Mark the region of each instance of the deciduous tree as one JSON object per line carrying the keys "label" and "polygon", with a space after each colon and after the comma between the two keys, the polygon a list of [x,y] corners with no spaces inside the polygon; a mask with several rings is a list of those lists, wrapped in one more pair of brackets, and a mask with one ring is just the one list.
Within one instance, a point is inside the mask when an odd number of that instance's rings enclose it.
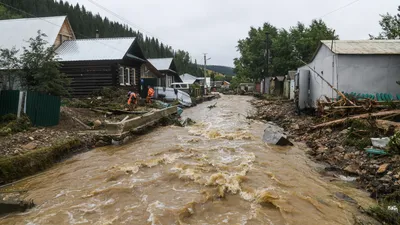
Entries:
{"label": "deciduous tree", "polygon": [[14,46],[12,49],[0,49],[0,74],[2,82],[3,89],[8,90],[13,90],[15,87],[15,83],[18,79],[20,74],[21,64],[19,59],[16,54],[20,51],[15,48]]}
{"label": "deciduous tree", "polygon": [[21,56],[22,68],[24,73],[22,77],[22,85],[29,90],[37,91],[54,95],[61,96],[68,95],[68,91],[67,87],[69,84],[69,80],[59,71],[60,65],[56,58],[56,54],[54,48],[43,39],[46,35],[38,30],[37,37],[29,39],[29,47],[24,49],[23,55]]}
{"label": "deciduous tree", "polygon": [[377,36],[376,37],[371,35],[370,36],[371,39],[400,39],[400,6],[398,6],[398,14],[396,15],[391,15],[388,13],[384,15],[381,15],[381,19],[379,23],[382,28],[382,32]]}

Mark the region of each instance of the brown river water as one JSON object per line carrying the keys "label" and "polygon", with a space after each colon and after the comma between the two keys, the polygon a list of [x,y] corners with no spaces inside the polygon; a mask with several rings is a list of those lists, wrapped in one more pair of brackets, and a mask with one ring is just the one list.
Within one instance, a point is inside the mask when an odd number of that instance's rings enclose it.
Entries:
{"label": "brown river water", "polygon": [[[278,225],[295,224],[353,224],[355,216],[359,216],[356,204],[344,201],[335,197],[335,193],[341,192],[356,200],[361,206],[366,207],[374,203],[366,193],[341,182],[332,183],[317,172],[323,167],[309,160],[305,152],[305,148],[297,144],[293,147],[283,147],[269,146],[262,141],[263,132],[266,126],[263,122],[245,119],[252,109],[247,96],[223,96],[219,99],[184,110],[183,117],[189,117],[196,121],[196,125],[185,127],[162,127],[138,138],[126,145],[100,148],[77,155],[36,176],[17,183],[12,189],[28,190],[24,197],[35,201],[36,207],[26,212],[1,218],[0,224],[26,224],[30,225],[49,224],[166,224],[274,224]],[[211,109],[206,107],[217,102],[216,107]]]}

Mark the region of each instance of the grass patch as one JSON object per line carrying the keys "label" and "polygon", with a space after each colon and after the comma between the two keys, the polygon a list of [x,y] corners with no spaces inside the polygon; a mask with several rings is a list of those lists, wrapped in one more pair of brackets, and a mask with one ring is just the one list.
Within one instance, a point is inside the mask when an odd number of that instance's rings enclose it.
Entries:
{"label": "grass patch", "polygon": [[396,191],[386,196],[379,202],[379,205],[372,207],[370,207],[367,211],[368,214],[384,224],[400,224],[400,214],[397,212],[389,209],[388,207],[394,207],[400,210],[400,191]]}
{"label": "grass patch", "polygon": [[3,125],[0,129],[0,136],[8,136],[8,135],[20,132],[27,130],[31,127],[31,123],[29,119],[26,115],[21,115],[20,119],[9,115],[5,115],[2,119],[3,123],[1,124]]}
{"label": "grass patch", "polygon": [[388,145],[389,147],[389,152],[393,154],[400,154],[400,132],[398,132],[392,137],[391,137]]}
{"label": "grass patch", "polygon": [[345,126],[350,128],[348,133],[347,134],[344,144],[350,146],[354,146],[361,150],[362,150],[367,147],[372,145],[370,138],[373,137],[380,137],[381,135],[378,128],[377,127],[375,121],[371,119],[366,119],[368,120],[350,120],[345,123]]}
{"label": "grass patch", "polygon": [[58,161],[62,159],[67,155],[72,153],[78,148],[82,147],[82,143],[79,139],[75,138],[56,143],[51,146],[32,151],[25,154],[16,156],[4,157],[0,158],[0,183],[2,184],[11,182],[24,177],[29,176],[44,170],[48,168]]}
{"label": "grass patch", "polygon": [[396,225],[400,224],[400,215],[399,213],[388,209],[388,206],[396,206],[399,210],[400,204],[394,204],[386,203],[384,204],[380,204],[382,205],[372,207],[367,210],[367,213],[371,216],[384,224]]}

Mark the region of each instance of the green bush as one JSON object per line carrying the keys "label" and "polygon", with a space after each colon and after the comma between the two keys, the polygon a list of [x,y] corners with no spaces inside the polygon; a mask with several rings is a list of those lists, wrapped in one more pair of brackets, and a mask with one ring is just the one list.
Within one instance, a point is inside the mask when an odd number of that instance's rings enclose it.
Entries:
{"label": "green bush", "polygon": [[11,114],[7,114],[1,117],[0,122],[3,123],[7,123],[9,122],[17,119],[17,115],[10,113]]}
{"label": "green bush", "polygon": [[61,104],[64,106],[68,107],[77,108],[90,108],[90,105],[87,103],[79,99],[63,99]]}
{"label": "green bush", "polygon": [[391,137],[388,145],[389,147],[389,152],[393,154],[400,154],[400,132],[398,132],[392,137]]}
{"label": "green bush", "polygon": [[11,121],[3,127],[0,130],[0,136],[6,136],[15,133],[21,132],[27,130],[31,127],[31,123],[29,119],[26,115],[22,115],[21,117]]}
{"label": "green bush", "polygon": [[2,127],[0,130],[0,136],[7,136],[12,133],[12,130],[8,127]]}
{"label": "green bush", "polygon": [[359,149],[363,149],[367,147],[372,145],[370,138],[373,137],[379,137],[380,135],[378,128],[376,126],[375,122],[372,120],[350,120],[345,123],[345,125],[350,127],[349,132],[348,132],[345,140],[345,144],[349,146],[354,146],[358,148]]}
{"label": "green bush", "polygon": [[380,205],[369,208],[367,211],[368,214],[384,224],[391,224],[396,225],[400,224],[400,214],[397,212],[388,209],[388,206],[394,206],[400,209],[400,204],[396,203],[391,203],[385,202],[387,203],[381,203]]}

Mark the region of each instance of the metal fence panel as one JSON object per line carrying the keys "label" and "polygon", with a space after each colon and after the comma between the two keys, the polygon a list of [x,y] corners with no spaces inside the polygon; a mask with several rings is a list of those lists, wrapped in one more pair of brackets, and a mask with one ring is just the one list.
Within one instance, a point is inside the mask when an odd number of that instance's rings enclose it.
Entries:
{"label": "metal fence panel", "polygon": [[26,113],[34,126],[41,126],[45,127],[58,125],[60,117],[60,113],[61,99],[59,96],[54,96],[40,93],[31,91],[28,91],[27,97],[26,108]]}
{"label": "metal fence panel", "polygon": [[18,111],[19,95],[20,91],[18,90],[4,90],[0,91],[0,116],[1,116],[12,113],[17,115]]}

